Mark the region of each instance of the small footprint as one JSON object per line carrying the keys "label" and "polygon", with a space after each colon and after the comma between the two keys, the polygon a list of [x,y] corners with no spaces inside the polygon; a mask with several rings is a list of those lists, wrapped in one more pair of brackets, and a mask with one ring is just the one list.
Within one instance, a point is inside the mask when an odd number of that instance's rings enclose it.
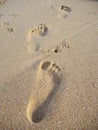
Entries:
{"label": "small footprint", "polygon": [[57,93],[57,89],[58,89],[61,82],[61,72],[60,74],[61,69],[56,64],[49,61],[43,61],[39,64],[38,69],[38,70],[36,78],[36,90],[33,90],[31,94],[31,99],[30,97],[29,103],[27,107],[27,119],[32,123],[38,123],[42,121],[45,117],[48,112],[49,106],[49,105],[55,96],[56,91]]}
{"label": "small footprint", "polygon": [[67,6],[63,5],[61,5],[59,9],[60,9],[61,13],[57,16],[60,18],[65,18],[69,15],[67,14],[71,12],[71,8]]}
{"label": "small footprint", "polygon": [[[30,30],[29,31],[27,35],[27,38],[26,39],[28,43],[27,46],[27,51],[32,54],[39,51],[40,50],[40,46],[39,43],[37,43],[35,39],[38,38],[35,36],[42,36],[46,35],[46,34],[48,30],[48,26],[47,28],[46,24],[40,24],[39,26],[34,28]],[[34,36],[36,37],[33,37]]]}

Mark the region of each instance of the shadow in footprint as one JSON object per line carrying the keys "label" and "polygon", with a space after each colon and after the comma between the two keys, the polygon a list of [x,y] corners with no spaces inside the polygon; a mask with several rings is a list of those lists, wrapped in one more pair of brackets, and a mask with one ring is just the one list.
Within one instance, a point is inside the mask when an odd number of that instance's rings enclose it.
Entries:
{"label": "shadow in footprint", "polygon": [[47,113],[49,106],[49,105],[54,97],[54,96],[56,93],[59,87],[58,87],[61,81],[61,78],[57,76],[54,76],[54,80],[53,78],[54,82],[56,82],[56,84],[53,88],[45,101],[33,112],[32,117],[32,122],[37,123],[41,122],[45,117]]}

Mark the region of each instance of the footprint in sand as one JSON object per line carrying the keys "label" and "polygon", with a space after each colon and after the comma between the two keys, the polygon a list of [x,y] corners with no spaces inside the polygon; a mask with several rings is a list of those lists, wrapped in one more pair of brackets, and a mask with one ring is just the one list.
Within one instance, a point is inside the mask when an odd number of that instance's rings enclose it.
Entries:
{"label": "footprint in sand", "polygon": [[65,18],[69,15],[67,14],[71,12],[71,8],[67,6],[63,5],[61,5],[59,9],[60,9],[61,13],[57,16],[60,18]]}
{"label": "footprint in sand", "polygon": [[6,0],[0,0],[0,4],[2,4],[6,2]]}
{"label": "footprint in sand", "polygon": [[34,35],[35,37],[38,36],[42,36],[46,35],[46,34],[48,30],[48,26],[47,28],[46,24],[41,24],[37,27],[32,28],[34,29],[29,30],[28,34],[27,35],[27,43],[28,41],[27,47],[27,51],[32,54],[33,53],[38,51],[40,47],[40,45],[34,41]]}
{"label": "footprint in sand", "polygon": [[27,117],[30,122],[34,123],[38,123],[42,121],[45,117],[48,112],[49,106],[49,105],[53,99],[57,90],[58,89],[61,82],[61,76],[60,69],[56,64],[49,61],[42,61],[39,65],[36,78],[35,87],[36,85],[36,90],[32,90],[31,96],[27,107]]}

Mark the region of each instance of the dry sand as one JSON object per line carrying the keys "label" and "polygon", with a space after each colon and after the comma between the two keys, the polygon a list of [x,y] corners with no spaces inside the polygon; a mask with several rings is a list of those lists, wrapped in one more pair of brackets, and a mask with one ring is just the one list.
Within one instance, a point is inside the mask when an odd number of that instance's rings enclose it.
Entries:
{"label": "dry sand", "polygon": [[0,130],[98,130],[98,0],[31,0],[0,0]]}

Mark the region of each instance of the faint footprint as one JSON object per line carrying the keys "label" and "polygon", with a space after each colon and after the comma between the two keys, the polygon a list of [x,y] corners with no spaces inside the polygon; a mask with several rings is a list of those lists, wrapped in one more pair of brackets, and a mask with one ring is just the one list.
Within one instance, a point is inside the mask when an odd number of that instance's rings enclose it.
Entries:
{"label": "faint footprint", "polygon": [[46,35],[47,31],[48,31],[48,27],[44,24],[40,24],[39,26],[34,28],[30,30],[29,31],[27,35],[27,43],[28,41],[27,47],[27,51],[32,54],[35,52],[38,52],[40,48],[40,46],[37,42],[36,44],[36,39],[34,42],[34,38],[37,38],[33,36],[42,36]]}
{"label": "faint footprint", "polygon": [[61,13],[57,16],[60,18],[65,18],[69,15],[67,14],[71,12],[71,8],[67,6],[63,5],[61,5],[59,9],[60,9]]}
{"label": "faint footprint", "polygon": [[27,107],[27,117],[30,122],[34,123],[38,123],[42,121],[45,117],[48,112],[49,105],[54,97],[56,92],[57,92],[57,90],[61,81],[61,78],[60,69],[56,64],[49,61],[42,61],[39,66],[38,69],[37,75],[36,78],[37,78],[35,84],[36,89],[32,91],[31,96],[29,103]]}

